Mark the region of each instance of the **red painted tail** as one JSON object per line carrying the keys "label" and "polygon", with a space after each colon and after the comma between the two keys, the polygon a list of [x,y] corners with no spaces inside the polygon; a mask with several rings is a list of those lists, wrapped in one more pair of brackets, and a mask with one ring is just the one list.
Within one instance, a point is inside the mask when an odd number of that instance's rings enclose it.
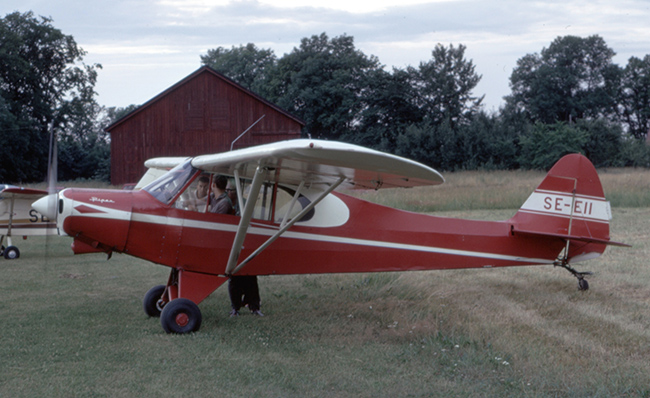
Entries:
{"label": "red painted tail", "polygon": [[567,260],[578,261],[598,257],[609,244],[622,245],[622,244],[610,241],[609,224],[611,217],[611,208],[605,198],[600,180],[592,163],[584,155],[573,154],[562,157],[553,167],[542,182],[526,201],[515,216],[511,219],[513,235],[534,235],[560,239],[570,242]]}

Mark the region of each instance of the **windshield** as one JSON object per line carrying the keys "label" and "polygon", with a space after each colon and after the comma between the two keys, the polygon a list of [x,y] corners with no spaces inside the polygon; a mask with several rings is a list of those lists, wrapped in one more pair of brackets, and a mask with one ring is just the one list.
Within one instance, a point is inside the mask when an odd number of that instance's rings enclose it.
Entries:
{"label": "windshield", "polygon": [[148,192],[157,199],[165,204],[169,204],[172,200],[185,185],[189,180],[198,170],[191,166],[191,160],[189,160],[175,167],[142,189]]}

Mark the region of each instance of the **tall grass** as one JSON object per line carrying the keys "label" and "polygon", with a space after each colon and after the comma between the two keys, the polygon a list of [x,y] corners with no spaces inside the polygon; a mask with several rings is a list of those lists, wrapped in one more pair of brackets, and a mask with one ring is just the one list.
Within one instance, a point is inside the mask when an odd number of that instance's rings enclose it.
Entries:
{"label": "tall grass", "polygon": [[[501,269],[309,276],[260,277],[264,318],[247,315],[230,319],[226,288],[219,289],[200,305],[205,320],[199,333],[181,336],[164,334],[157,319],[145,317],[140,299],[151,286],[166,282],[168,269],[116,253],[109,261],[101,254],[72,256],[69,237],[52,237],[15,241],[23,252],[19,261],[0,260],[3,276],[0,280],[2,332],[0,339],[0,397],[142,397],[146,396],[325,397],[461,396],[466,397],[650,397],[650,250],[648,227],[650,207],[614,208],[612,239],[633,244],[632,248],[609,248],[601,258],[576,266],[580,269],[595,271],[589,292],[578,292],[575,280],[566,271],[548,266]],[[530,173],[531,182],[504,172],[501,194],[508,196],[510,187],[529,193],[541,180],[542,174]],[[516,207],[504,209],[446,211],[445,215],[484,219],[504,219],[513,214]],[[500,173],[458,173],[472,178],[460,185],[489,187],[503,178]],[[643,175],[622,183],[620,189],[648,181]],[[612,175],[612,186],[628,178]],[[609,172],[600,175],[606,183]],[[454,175],[447,180],[453,186]]]}
{"label": "tall grass", "polygon": [[[577,267],[594,271],[589,292],[578,292],[574,279],[566,271],[550,267],[313,276],[260,277],[265,318],[246,315],[231,320],[226,289],[220,289],[200,305],[205,319],[200,332],[184,336],[164,335],[158,320],[145,317],[140,300],[149,287],[166,281],[167,269],[124,255],[114,255],[110,262],[102,255],[71,256],[68,237],[34,238],[19,242],[23,254],[19,260],[1,262],[4,277],[0,279],[2,332],[0,336],[0,397],[151,396],[307,397],[480,396],[596,396],[650,397],[650,284],[648,228],[650,209],[615,209],[613,229],[615,238],[635,245],[632,249],[610,248],[602,258]],[[475,218],[500,218],[509,211],[468,211]]]}
{"label": "tall grass", "polygon": [[[547,174],[539,171],[469,171],[449,173],[444,174],[445,184],[433,187],[419,187],[407,190],[351,191],[346,193],[374,202],[401,209],[419,212],[488,209],[518,209]],[[614,207],[650,207],[650,169],[618,169],[598,170],[606,197]]]}

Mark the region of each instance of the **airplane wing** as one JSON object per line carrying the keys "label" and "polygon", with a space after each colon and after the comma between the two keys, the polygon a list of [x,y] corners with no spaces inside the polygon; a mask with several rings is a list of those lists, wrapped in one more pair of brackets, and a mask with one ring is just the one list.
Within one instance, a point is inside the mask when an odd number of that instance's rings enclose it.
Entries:
{"label": "airplane wing", "polygon": [[444,178],[435,170],[427,166],[405,158],[346,143],[306,139],[297,139],[217,154],[198,156],[192,160],[192,166],[202,170],[231,175],[238,173],[239,177],[252,179],[259,165],[267,172],[265,180],[294,185],[302,183],[309,185],[322,184],[329,185],[341,179],[348,188],[367,189],[437,185],[444,182]]}
{"label": "airplane wing", "polygon": [[193,159],[191,164],[198,169],[252,180],[248,198],[258,198],[258,193],[263,181],[272,181],[284,184],[298,186],[294,199],[298,196],[302,187],[322,187],[322,193],[290,221],[282,224],[278,230],[243,261],[238,261],[251,219],[256,199],[247,201],[244,206],[225,271],[226,275],[236,274],[251,260],[264,250],[329,194],[333,190],[341,186],[360,189],[374,189],[396,187],[410,187],[441,184],[445,180],[436,170],[408,159],[346,143],[319,140],[299,139],[264,145],[218,154],[199,156]]}
{"label": "airplane wing", "polygon": [[39,197],[44,196],[48,194],[48,192],[44,190],[33,189],[16,187],[10,187],[0,191],[0,198],[28,199],[34,201]]}
{"label": "airplane wing", "polygon": [[154,158],[146,160],[144,164],[148,168],[152,168],[164,170],[168,170],[174,167],[188,159],[188,157],[157,157],[159,158]]}

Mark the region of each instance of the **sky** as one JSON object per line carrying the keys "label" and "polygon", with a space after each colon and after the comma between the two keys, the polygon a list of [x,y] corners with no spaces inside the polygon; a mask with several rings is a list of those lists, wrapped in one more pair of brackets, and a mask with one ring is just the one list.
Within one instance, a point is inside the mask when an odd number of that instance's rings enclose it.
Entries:
{"label": "sky", "polygon": [[624,68],[631,56],[642,58],[650,53],[650,0],[547,0],[543,1],[513,0],[382,0],[364,1],[342,0],[92,0],[4,0],[0,6],[0,16],[17,11],[53,18],[52,25],[73,38],[87,53],[83,60],[85,64],[102,64],[96,87],[99,105],[120,107],[144,103],[201,67],[200,57],[210,49],[221,47],[229,48],[252,43],[261,49],[272,49],[278,58],[298,47],[301,39],[325,32],[331,38],[345,34],[354,37],[355,47],[367,56],[374,55],[389,70],[419,65],[432,59],[431,52],[436,45],[465,45],[465,60],[471,60],[482,79],[473,92],[475,96],[484,95],[484,110],[496,112],[503,103],[503,97],[510,94],[509,78],[518,60],[528,54],[539,53],[558,37],[570,35],[582,37],[599,34],[616,54],[613,62]]}

